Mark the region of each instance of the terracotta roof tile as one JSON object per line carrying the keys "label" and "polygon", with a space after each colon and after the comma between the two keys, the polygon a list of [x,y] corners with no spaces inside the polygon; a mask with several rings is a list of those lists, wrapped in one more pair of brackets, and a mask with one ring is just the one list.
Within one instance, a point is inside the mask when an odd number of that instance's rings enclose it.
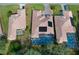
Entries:
{"label": "terracotta roof tile", "polygon": [[8,40],[15,40],[16,38],[16,30],[19,29],[25,30],[26,26],[26,20],[25,9],[20,9],[22,10],[18,10],[18,13],[10,16],[9,18],[9,22],[8,35]]}

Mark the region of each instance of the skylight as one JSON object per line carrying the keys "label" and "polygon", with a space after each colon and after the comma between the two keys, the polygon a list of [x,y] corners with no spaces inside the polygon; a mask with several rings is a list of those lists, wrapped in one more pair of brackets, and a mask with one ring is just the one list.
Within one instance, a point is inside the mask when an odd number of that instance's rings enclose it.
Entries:
{"label": "skylight", "polygon": [[52,27],[52,22],[50,21],[48,21],[48,26],[51,27]]}

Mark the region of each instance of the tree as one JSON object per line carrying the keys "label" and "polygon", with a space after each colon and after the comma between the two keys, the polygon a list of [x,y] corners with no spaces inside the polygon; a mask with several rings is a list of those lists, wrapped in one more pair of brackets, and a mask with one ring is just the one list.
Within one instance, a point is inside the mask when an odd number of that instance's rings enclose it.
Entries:
{"label": "tree", "polygon": [[50,52],[50,54],[57,55],[66,55],[75,54],[74,50],[73,50],[69,48],[64,44],[56,44],[52,46],[49,46],[48,48]]}
{"label": "tree", "polygon": [[21,49],[21,45],[19,41],[13,41],[12,43],[11,41],[10,49],[12,52],[16,52],[20,50]]}
{"label": "tree", "polygon": [[12,11],[10,11],[12,10],[8,11],[8,17],[12,15]]}
{"label": "tree", "polygon": [[50,8],[53,10],[55,10],[55,5],[50,5]]}
{"label": "tree", "polygon": [[9,48],[10,49],[8,53],[8,54],[12,54],[21,55],[25,54],[25,53],[28,49],[29,47],[28,46],[29,44],[30,47],[29,42],[28,45],[25,43],[28,41],[26,40],[18,40],[16,41],[12,41]]}
{"label": "tree", "polygon": [[32,48],[31,49],[27,49],[29,50],[24,54],[27,55],[41,55],[41,53],[39,51],[35,50]]}
{"label": "tree", "polygon": [[41,48],[40,46],[39,50],[42,55],[50,55],[49,49],[47,49],[47,45],[41,45]]}

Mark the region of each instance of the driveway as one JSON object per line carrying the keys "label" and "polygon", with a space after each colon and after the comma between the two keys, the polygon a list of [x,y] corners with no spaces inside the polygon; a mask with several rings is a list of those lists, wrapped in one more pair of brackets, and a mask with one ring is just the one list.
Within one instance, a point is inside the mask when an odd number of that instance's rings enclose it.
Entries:
{"label": "driveway", "polygon": [[52,13],[50,7],[50,5],[46,3],[45,5],[44,3],[44,14],[48,14],[51,15]]}

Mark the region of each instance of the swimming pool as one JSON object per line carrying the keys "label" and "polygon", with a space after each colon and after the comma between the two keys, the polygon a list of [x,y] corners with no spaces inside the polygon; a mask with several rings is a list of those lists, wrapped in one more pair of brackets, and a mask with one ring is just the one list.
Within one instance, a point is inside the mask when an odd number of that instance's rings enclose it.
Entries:
{"label": "swimming pool", "polygon": [[35,45],[44,45],[54,43],[54,35],[41,35],[43,36],[39,36],[39,38],[36,38],[32,39],[32,44]]}
{"label": "swimming pool", "polygon": [[70,48],[76,48],[77,47],[76,43],[77,44],[76,40],[75,33],[67,33],[67,41],[68,39],[67,46]]}

